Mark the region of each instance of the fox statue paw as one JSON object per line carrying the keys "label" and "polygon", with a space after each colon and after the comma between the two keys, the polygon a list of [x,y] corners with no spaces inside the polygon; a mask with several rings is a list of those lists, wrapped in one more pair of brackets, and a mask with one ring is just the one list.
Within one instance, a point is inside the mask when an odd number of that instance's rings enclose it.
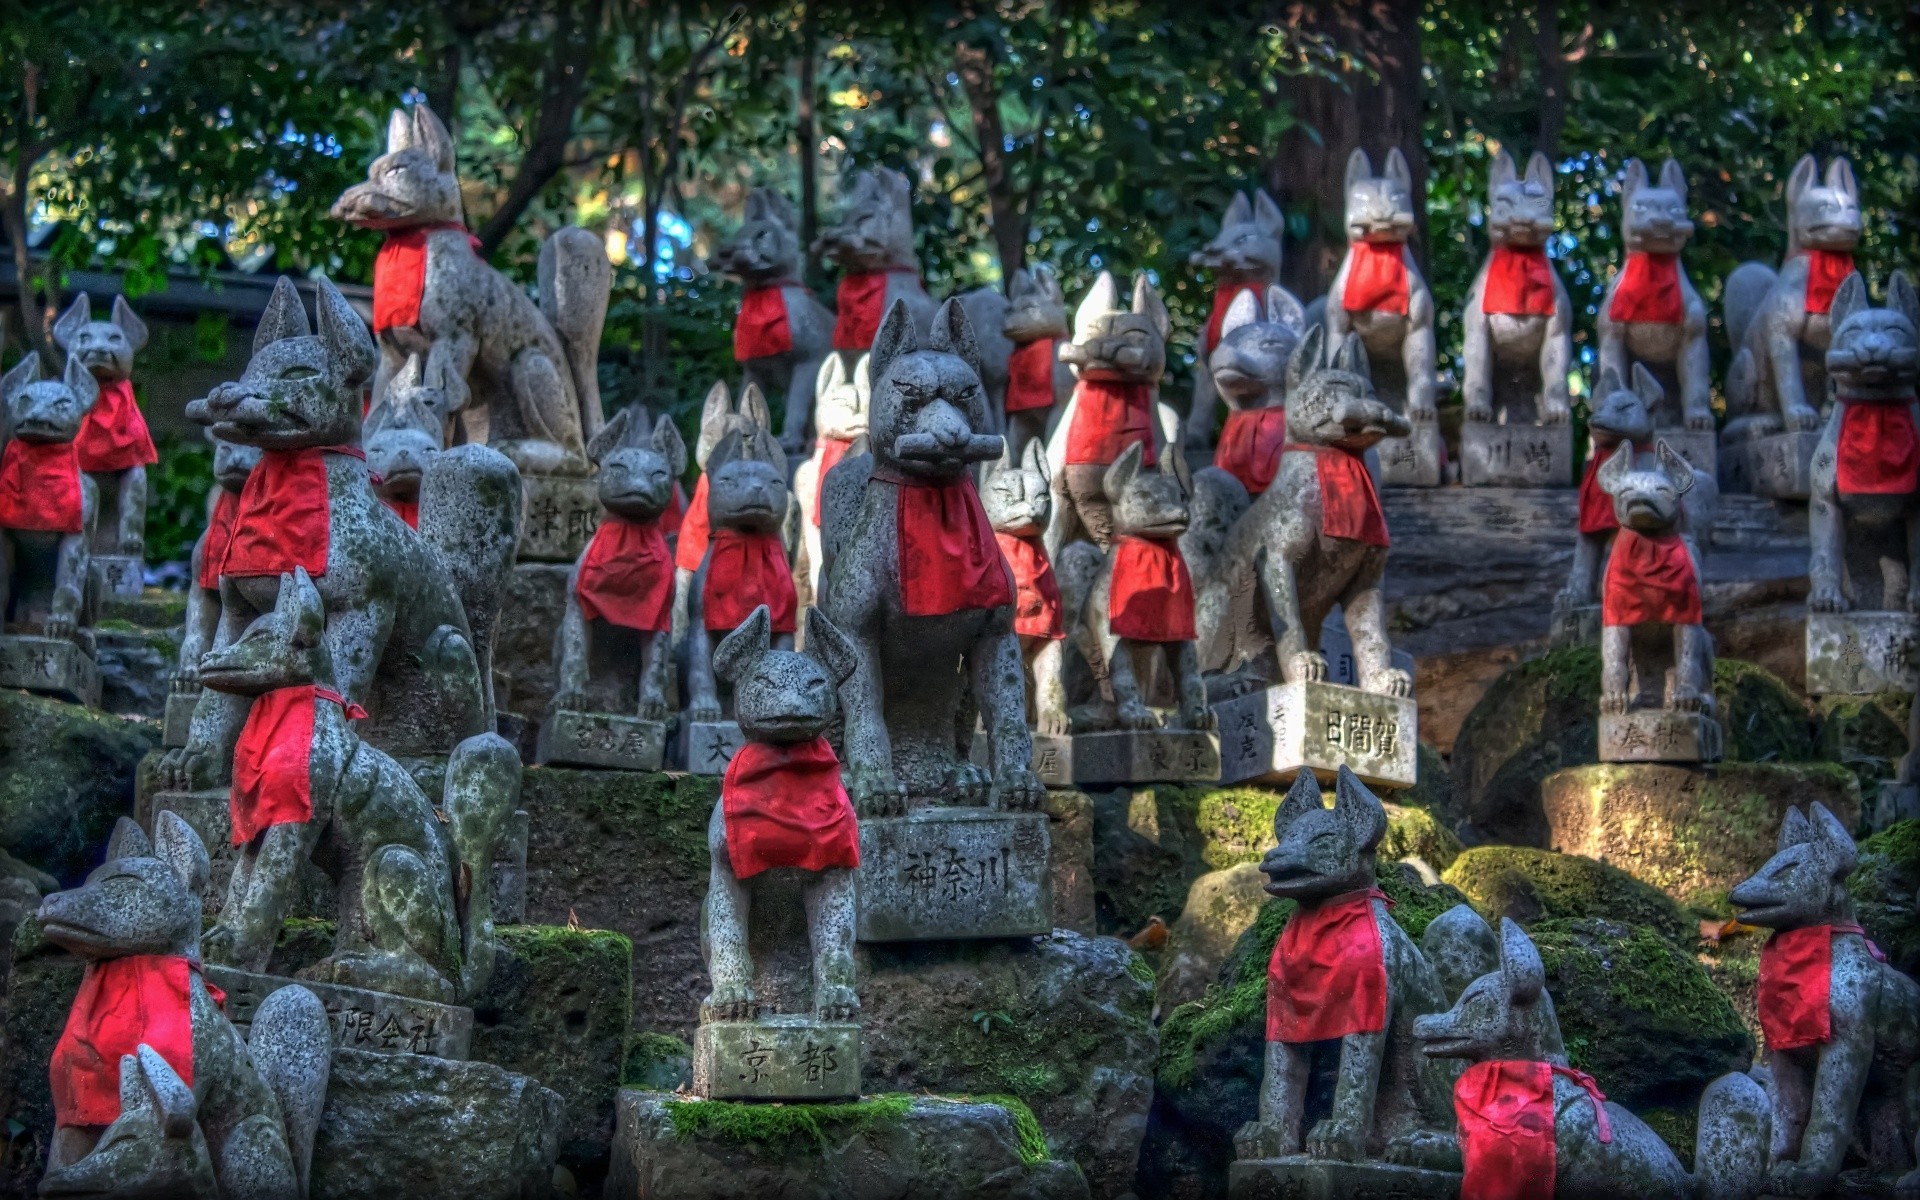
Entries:
{"label": "fox statue paw", "polygon": [[1245,1123],[1235,1135],[1236,1156],[1242,1160],[1254,1160],[1280,1158],[1291,1152],[1280,1130],[1276,1127],[1256,1120]]}
{"label": "fox statue paw", "polygon": [[1365,1139],[1362,1132],[1348,1123],[1329,1116],[1316,1123],[1306,1140],[1306,1152],[1311,1157],[1341,1161],[1359,1161],[1365,1157]]}

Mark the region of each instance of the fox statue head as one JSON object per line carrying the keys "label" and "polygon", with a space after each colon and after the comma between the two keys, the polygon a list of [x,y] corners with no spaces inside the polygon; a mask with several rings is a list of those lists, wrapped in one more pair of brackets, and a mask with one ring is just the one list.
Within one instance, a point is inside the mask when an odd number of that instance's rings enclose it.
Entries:
{"label": "fox statue head", "polygon": [[187,418],[208,426],[222,440],[276,450],[358,443],[361,431],[361,391],[373,372],[376,350],[366,325],[329,280],[319,276],[316,288],[318,331],[310,333],[304,308],[292,280],[281,276],[256,330],[252,356],[240,380],[219,385],[205,398],[188,404]]}
{"label": "fox statue head", "polygon": [[147,343],[149,335],[146,325],[133,311],[123,296],[115,297],[110,321],[92,320],[90,297],[81,291],[53,325],[52,334],[55,345],[77,359],[101,382],[115,382],[129,378],[134,357]]}
{"label": "fox statue head", "polygon": [[387,151],[370,165],[366,182],[350,186],[334,203],[330,212],[334,218],[366,229],[395,230],[437,223],[462,221],[462,204],[455,170],[454,143],[443,122],[422,102],[406,110],[394,109],[389,119]]}

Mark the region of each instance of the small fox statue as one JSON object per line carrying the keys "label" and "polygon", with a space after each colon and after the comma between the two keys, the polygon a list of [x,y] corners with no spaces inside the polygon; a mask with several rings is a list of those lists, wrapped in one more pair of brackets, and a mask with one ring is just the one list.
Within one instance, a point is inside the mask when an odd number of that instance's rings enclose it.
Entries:
{"label": "small fox statue", "polygon": [[46,637],[63,639],[91,621],[88,582],[91,538],[98,514],[98,485],[80,467],[75,440],[99,393],[96,379],[76,358],[69,358],[61,379],[41,380],[38,353],[30,352],[0,379],[0,402],[4,402],[6,421],[0,428],[0,623],[27,626],[38,624]]}
{"label": "small fox statue", "polygon": [[135,401],[130,377],[134,356],[148,343],[148,329],[122,296],[115,297],[110,320],[93,321],[90,298],[82,291],[50,330],[59,349],[78,360],[96,379],[100,393],[76,440],[82,470],[95,477],[101,489],[102,517],[92,546],[95,553],[140,557],[143,553],[148,496],[147,467],[159,460],[144,417]]}
{"label": "small fox statue", "polygon": [[[1189,256],[1190,266],[1210,271],[1215,279],[1210,317],[1196,340],[1195,350],[1198,361],[1204,365],[1225,337],[1224,320],[1238,297],[1251,292],[1258,299],[1276,282],[1282,259],[1281,237],[1286,223],[1276,203],[1264,189],[1256,189],[1250,202],[1247,193],[1236,192],[1225,210],[1218,233],[1201,249]],[[1189,448],[1203,452],[1212,441],[1219,399],[1215,377],[1205,369],[1196,370],[1186,429],[1186,442]]]}
{"label": "small fox statue", "polygon": [[1388,151],[1383,173],[1376,176],[1366,151],[1356,148],[1350,156],[1346,174],[1346,221],[1349,243],[1347,255],[1329,287],[1326,309],[1326,331],[1331,342],[1340,344],[1350,332],[1360,335],[1381,400],[1416,425],[1437,422],[1433,296],[1406,246],[1415,229],[1412,172],[1399,148]]}
{"label": "small fox statue", "polygon": [[1652,371],[1671,406],[1651,413],[1656,428],[1681,425],[1690,430],[1711,431],[1714,425],[1710,391],[1710,356],[1707,338],[1707,307],[1687,274],[1680,256],[1695,229],[1687,214],[1687,184],[1681,165],[1669,157],[1655,182],[1639,158],[1628,160],[1622,187],[1622,235],[1628,258],[1610,283],[1596,318],[1600,368],[1626,380],[1635,365]]}

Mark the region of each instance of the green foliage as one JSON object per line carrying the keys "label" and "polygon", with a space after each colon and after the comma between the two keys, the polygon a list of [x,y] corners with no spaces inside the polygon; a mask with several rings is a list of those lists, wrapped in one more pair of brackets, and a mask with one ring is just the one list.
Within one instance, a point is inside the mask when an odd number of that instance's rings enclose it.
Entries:
{"label": "green foliage", "polygon": [[207,496],[213,485],[211,444],[198,437],[169,436],[157,439],[158,462],[148,467],[148,508],[145,534],[147,561],[155,563],[188,560],[207,519]]}
{"label": "green foliage", "polygon": [[902,1119],[913,1105],[913,1096],[895,1092],[847,1103],[819,1104],[746,1103],[706,1100],[669,1100],[665,1107],[675,1137],[686,1142],[698,1138],[731,1143],[757,1143],[768,1147],[823,1150],[828,1146],[828,1133],[853,1132]]}
{"label": "green foliage", "polygon": [[990,1104],[1002,1108],[1012,1120],[1016,1131],[1018,1153],[1023,1164],[1031,1166],[1048,1160],[1053,1156],[1039,1121],[1028,1105],[1018,1097],[1004,1094],[962,1096],[957,1099],[972,1103]]}

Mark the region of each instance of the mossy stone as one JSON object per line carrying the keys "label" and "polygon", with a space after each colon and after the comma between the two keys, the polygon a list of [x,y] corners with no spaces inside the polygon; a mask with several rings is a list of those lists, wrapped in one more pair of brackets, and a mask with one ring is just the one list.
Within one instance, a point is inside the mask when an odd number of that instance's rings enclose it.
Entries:
{"label": "mossy stone", "polygon": [[1500,917],[1508,917],[1527,927],[1541,920],[1600,918],[1651,927],[1679,947],[1690,949],[1698,939],[1697,923],[1664,893],[1605,863],[1575,855],[1511,846],[1481,846],[1464,851],[1443,875],[1445,882],[1459,889],[1479,913],[1497,927]]}
{"label": "mossy stone", "polygon": [[0,848],[72,886],[99,860],[115,819],[134,812],[134,776],[140,760],[160,742],[159,726],[113,716],[37,695],[0,690]]}
{"label": "mossy stone", "polygon": [[1784,681],[1757,664],[1723,657],[1715,660],[1714,681],[1716,708],[1723,731],[1725,758],[1734,762],[1800,762],[1816,757],[1807,706]]}
{"label": "mossy stone", "polygon": [[1384,804],[1388,818],[1387,832],[1378,849],[1378,857],[1384,861],[1418,860],[1437,874],[1446,871],[1462,852],[1461,843],[1450,828],[1430,810],[1400,805],[1397,801]]}
{"label": "mossy stone", "polygon": [[[36,920],[29,916],[15,929],[11,947],[12,962],[5,989],[0,994],[0,1098],[0,1122],[19,1125],[19,1132],[8,1134],[14,1148],[0,1158],[0,1195],[32,1195],[43,1164],[44,1148],[53,1136],[54,1120],[48,1065],[81,982],[84,962],[45,939]],[[19,1147],[35,1147],[39,1150],[21,1153]]]}
{"label": "mossy stone", "polygon": [[1900,760],[1908,751],[1907,730],[1912,697],[1901,693],[1884,693],[1870,697],[1846,696],[1825,697],[1819,702],[1818,757],[1841,765],[1855,775],[1864,798],[1877,795],[1880,784],[1897,776]]}
{"label": "mossy stone", "polygon": [[1909,976],[1920,976],[1920,819],[1899,822],[1860,843],[1858,864],[1847,883],[1862,926],[1888,956],[1891,964]]}
{"label": "mossy stone", "polygon": [[184,624],[187,601],[186,592],[148,586],[139,595],[107,594],[100,597],[100,619],[95,626],[102,628],[112,625],[149,630],[176,630]]}
{"label": "mossy stone", "polygon": [[659,1091],[678,1091],[690,1085],[692,1049],[686,1042],[672,1036],[650,1032],[632,1034],[627,1044],[620,1076],[620,1086]]}

